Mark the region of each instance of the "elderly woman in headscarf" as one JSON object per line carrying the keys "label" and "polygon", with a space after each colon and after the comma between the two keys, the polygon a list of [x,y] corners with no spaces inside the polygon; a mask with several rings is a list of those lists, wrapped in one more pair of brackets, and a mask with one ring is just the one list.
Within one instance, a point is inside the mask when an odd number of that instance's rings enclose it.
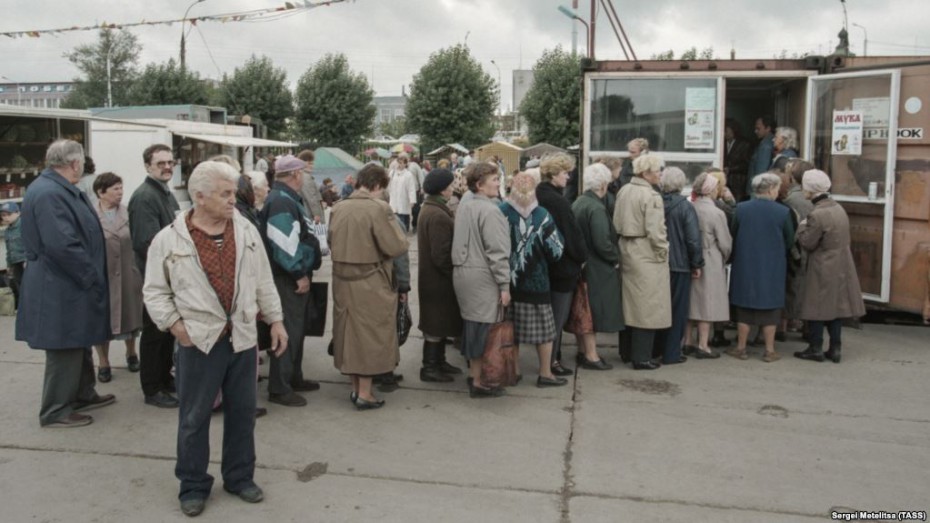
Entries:
{"label": "elderly woman in headscarf", "polygon": [[672,319],[671,327],[657,334],[653,351],[653,357],[661,357],[663,364],[674,364],[686,362],[687,357],[682,354],[682,344],[688,320],[691,283],[692,279],[700,278],[704,264],[701,233],[697,215],[693,207],[681,193],[687,181],[685,174],[679,167],[668,167],[662,171],[659,184],[662,194],[669,247],[669,261],[671,293]]}
{"label": "elderly woman in headscarf", "polygon": [[579,350],[580,367],[593,370],[610,370],[612,366],[599,357],[596,348],[596,332],[621,332],[624,328],[619,267],[620,255],[617,243],[617,235],[608,213],[605,197],[608,193],[608,186],[612,178],[608,167],[601,163],[590,164],[584,171],[583,182],[584,191],[571,206],[589,256],[583,268],[583,273],[587,288],[587,296],[592,318],[591,331],[575,332]]}
{"label": "elderly woman in headscarf", "polygon": [[[842,206],[828,196],[832,181],[824,171],[814,169],[803,173],[802,184],[804,194],[814,203],[814,208],[800,225],[798,232],[798,242],[808,253],[804,285],[804,297],[801,309],[801,317],[810,323],[809,347],[803,351],[794,353],[796,357],[813,361],[824,361],[825,357],[839,364],[841,357],[841,331],[843,319],[861,317],[865,312],[858,276],[850,248],[850,232],[848,216]],[[830,336],[829,351],[823,353],[824,325],[828,330]]]}
{"label": "elderly woman in headscarf", "polygon": [[[709,343],[710,328],[713,322],[725,322],[729,320],[729,301],[727,295],[727,283],[725,266],[732,248],[732,241],[725,213],[715,203],[715,199],[719,192],[719,179],[712,173],[706,172],[701,174],[695,179],[692,192],[694,209],[697,215],[702,238],[703,259],[705,263],[701,276],[692,281],[690,299],[689,317],[690,321],[685,336],[685,346],[697,359],[706,359],[719,358],[719,353],[710,348]],[[691,345],[692,333],[695,323],[698,331],[698,346]]]}
{"label": "elderly woman in headscarf", "polygon": [[653,187],[658,184],[663,164],[662,159],[656,155],[641,155],[633,163],[635,175],[630,182],[622,187],[618,193],[613,222],[620,237],[620,246],[622,265],[622,287],[623,309],[628,329],[622,332],[620,349],[622,361],[631,361],[635,370],[655,370],[661,365],[650,360],[657,330],[669,328],[672,322],[671,305],[671,291],[669,283],[669,247],[662,196]]}
{"label": "elderly woman in headscarf", "polygon": [[776,202],[781,182],[777,174],[764,173],[753,178],[752,183],[753,200],[738,204],[732,228],[734,241],[730,285],[730,301],[734,308],[738,325],[738,339],[736,347],[728,350],[727,354],[742,360],[748,359],[746,345],[751,326],[759,326],[763,334],[765,346],[764,362],[774,362],[781,358],[774,348],[776,326],[780,321],[785,299],[785,284],[788,254],[794,241],[794,230],[789,208]]}
{"label": "elderly woman in headscarf", "polygon": [[498,206],[509,224],[511,244],[510,267],[510,291],[514,300],[508,312],[514,323],[515,343],[536,345],[539,362],[538,387],[564,386],[568,381],[553,374],[551,357],[556,325],[551,304],[551,294],[549,266],[563,257],[564,247],[563,238],[549,212],[537,204],[536,191],[537,184],[531,176],[523,173],[513,177],[509,198]]}

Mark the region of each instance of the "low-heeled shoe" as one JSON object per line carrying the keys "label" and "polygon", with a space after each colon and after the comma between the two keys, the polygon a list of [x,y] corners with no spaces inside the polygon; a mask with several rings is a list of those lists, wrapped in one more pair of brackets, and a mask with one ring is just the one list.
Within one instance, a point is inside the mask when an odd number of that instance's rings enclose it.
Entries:
{"label": "low-heeled shoe", "polygon": [[115,403],[116,399],[113,394],[99,395],[99,394],[90,400],[78,402],[73,405],[73,410],[76,412],[83,412],[110,405]]}
{"label": "low-heeled shoe", "polygon": [[261,488],[254,484],[235,492],[228,489],[224,486],[224,490],[229,493],[237,496],[244,501],[251,503],[257,503],[263,501],[263,492]]}
{"label": "low-heeled shoe", "polygon": [[382,408],[385,403],[384,400],[369,401],[359,397],[356,397],[355,401],[353,402],[358,410],[370,410]]}
{"label": "low-heeled shoe", "polygon": [[807,347],[804,351],[800,351],[794,352],[794,357],[801,359],[818,362],[823,362],[825,358],[824,354],[821,349],[819,349],[812,347]]}
{"label": "low-heeled shoe", "polygon": [[663,361],[661,362],[662,364],[667,365],[680,364],[686,362],[688,358],[684,355],[680,355],[678,359],[677,360],[669,361]]}
{"label": "low-heeled shoe", "polygon": [[293,392],[283,394],[269,394],[269,402],[291,407],[298,407],[307,405],[307,400],[301,396]]}
{"label": "low-heeled shoe", "polygon": [[554,375],[559,376],[569,376],[574,374],[574,370],[563,366],[561,362],[557,362],[551,366],[551,371]]}
{"label": "low-heeled shoe", "polygon": [[566,385],[569,382],[565,379],[557,376],[551,378],[539,376],[537,380],[537,387],[543,388],[544,387],[557,387]]}
{"label": "low-heeled shoe", "polygon": [[647,361],[643,362],[633,362],[631,367],[635,370],[655,370],[660,368],[661,364],[651,361]]}
{"label": "low-heeled shoe", "polygon": [[180,501],[180,508],[183,514],[189,517],[195,517],[201,514],[205,508],[205,499],[199,498],[183,500]]}
{"label": "low-heeled shoe", "polygon": [[720,358],[720,353],[712,349],[708,351],[704,351],[698,348],[693,355],[696,359],[716,359]]}
{"label": "low-heeled shoe", "polygon": [[609,370],[614,367],[601,358],[596,361],[591,361],[582,355],[581,359],[585,360],[579,363],[582,368],[590,370]]}
{"label": "low-heeled shoe", "polygon": [[84,426],[91,424],[94,419],[90,416],[77,413],[73,413],[68,416],[60,420],[43,425],[43,428],[72,428]]}
{"label": "low-heeled shoe", "polygon": [[135,355],[126,357],[127,366],[128,370],[134,373],[139,372],[140,368],[140,364],[139,357]]}
{"label": "low-heeled shoe", "polygon": [[169,393],[162,391],[161,391],[149,396],[145,396],[144,400],[145,404],[161,408],[178,408],[179,404],[177,399]]}

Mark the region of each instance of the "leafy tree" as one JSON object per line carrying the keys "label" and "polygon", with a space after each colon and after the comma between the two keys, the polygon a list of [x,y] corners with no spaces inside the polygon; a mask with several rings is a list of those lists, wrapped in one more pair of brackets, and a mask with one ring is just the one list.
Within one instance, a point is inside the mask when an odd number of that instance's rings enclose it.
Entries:
{"label": "leafy tree", "polygon": [[533,83],[520,106],[520,112],[525,119],[529,129],[529,138],[532,143],[545,142],[564,147],[579,143],[580,134],[581,84],[580,56],[566,52],[559,46],[554,49],[545,51],[533,68],[534,78]]}
{"label": "leafy tree", "polygon": [[258,118],[266,125],[271,135],[276,137],[284,134],[287,129],[287,119],[293,115],[293,97],[287,85],[286,71],[282,68],[275,68],[270,58],[263,56],[259,59],[253,55],[241,68],[236,68],[231,76],[224,75],[219,101],[221,105],[227,108],[229,114],[248,115]]}
{"label": "leafy tree", "polygon": [[478,146],[486,142],[494,132],[492,121],[497,100],[498,86],[470,54],[468,48],[461,44],[443,49],[431,55],[428,61],[413,78],[407,103],[406,115],[409,130],[419,134],[424,147],[432,148],[445,143],[458,142],[470,147]]}
{"label": "leafy tree", "polygon": [[62,107],[81,109],[92,107],[104,107],[107,103],[107,55],[110,54],[110,77],[113,105],[126,105],[128,93],[137,74],[137,66],[142,48],[135,35],[125,30],[115,31],[111,29],[100,29],[97,43],[80,45],[70,52],[63,55],[79,69],[84,77],[75,78],[75,83],[70,94],[62,103]]}
{"label": "leafy tree", "polygon": [[392,121],[388,122],[384,122],[378,125],[380,133],[397,138],[407,133],[407,120],[405,116],[394,117]]}
{"label": "leafy tree", "polygon": [[[686,61],[693,60],[714,60],[714,50],[712,46],[699,51],[694,45],[691,48],[686,50],[680,54],[678,60]],[[668,61],[675,60],[675,55],[674,50],[670,49],[667,51],[651,55],[651,60],[663,60]]]}
{"label": "leafy tree", "polygon": [[181,68],[173,58],[163,64],[152,63],[146,66],[145,70],[134,82],[128,96],[130,104],[137,105],[208,104],[210,100],[207,85],[200,79],[198,74]]}
{"label": "leafy tree", "polygon": [[654,54],[649,58],[652,60],[669,61],[674,60],[674,52],[671,48],[667,51],[656,54]]}
{"label": "leafy tree", "polygon": [[373,99],[374,93],[363,74],[351,72],[345,54],[328,54],[307,70],[299,80],[296,91],[297,113],[297,127],[300,139],[354,151],[366,136],[371,133],[375,114]]}

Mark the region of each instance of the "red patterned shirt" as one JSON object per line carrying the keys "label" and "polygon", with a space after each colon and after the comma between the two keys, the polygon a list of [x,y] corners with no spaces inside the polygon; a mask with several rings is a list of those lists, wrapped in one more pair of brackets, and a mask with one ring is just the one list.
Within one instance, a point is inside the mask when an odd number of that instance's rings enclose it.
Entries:
{"label": "red patterned shirt", "polygon": [[[235,287],[236,246],[233,225],[233,220],[228,220],[224,232],[218,235],[211,235],[196,227],[192,222],[193,211],[186,216],[186,224],[196,248],[202,266],[207,276],[209,282],[215,291],[221,305],[228,315],[232,310]],[[230,331],[230,325],[228,321],[223,335]]]}

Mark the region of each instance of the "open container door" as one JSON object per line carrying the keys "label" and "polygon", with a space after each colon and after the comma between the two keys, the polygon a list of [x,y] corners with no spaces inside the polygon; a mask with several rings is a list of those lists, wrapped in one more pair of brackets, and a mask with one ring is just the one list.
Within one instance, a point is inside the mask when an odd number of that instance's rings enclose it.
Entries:
{"label": "open container door", "polygon": [[807,104],[808,152],[814,164],[826,171],[832,178],[832,197],[846,209],[850,219],[852,250],[865,299],[885,303],[889,302],[891,283],[895,169],[897,154],[898,111],[900,87],[900,69],[823,75],[809,78]]}

